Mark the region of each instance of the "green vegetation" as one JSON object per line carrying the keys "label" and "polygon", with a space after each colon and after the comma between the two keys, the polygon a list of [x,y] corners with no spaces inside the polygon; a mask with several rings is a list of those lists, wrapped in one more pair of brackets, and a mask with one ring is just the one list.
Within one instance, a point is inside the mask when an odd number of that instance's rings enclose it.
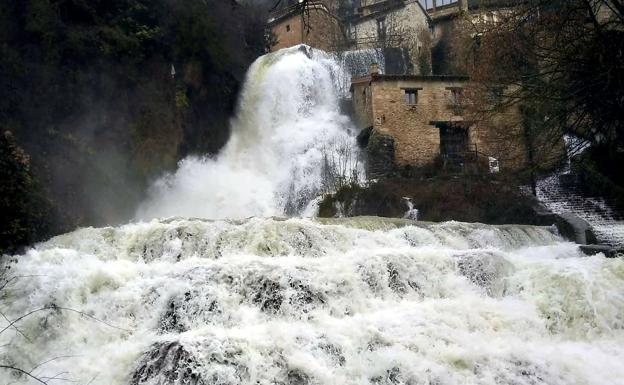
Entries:
{"label": "green vegetation", "polygon": [[4,213],[0,229],[0,254],[15,252],[20,246],[27,244],[40,237],[48,235],[50,227],[48,216],[51,209],[50,205],[42,195],[40,189],[30,172],[29,159],[22,149],[16,145],[14,138],[9,132],[4,132],[0,137],[0,178],[3,182],[0,186],[0,212]]}
{"label": "green vegetation", "polygon": [[419,210],[419,220],[438,222],[452,220],[467,222],[478,222],[492,224],[543,224],[535,213],[536,202],[532,197],[524,195],[507,183],[473,175],[457,176],[446,175],[427,179],[395,177],[381,180],[367,187],[349,186],[343,188],[334,194],[326,195],[319,208],[319,217],[335,217],[338,213],[337,207],[341,207],[342,214],[348,216],[372,215],[386,217],[402,217],[408,209],[405,198],[410,198],[415,208]]}
{"label": "green vegetation", "polygon": [[[215,153],[228,139],[228,120],[234,109],[238,92],[248,65],[264,51],[264,24],[267,11],[254,5],[239,4],[233,0],[4,0],[0,5],[0,130],[12,132],[16,142],[31,158],[29,176],[3,175],[2,185],[16,186],[27,179],[41,186],[42,192],[55,208],[50,219],[55,233],[83,225],[97,225],[128,220],[150,179],[175,166],[177,161],[189,153]],[[24,219],[19,231],[31,234],[3,240],[0,248],[29,242],[40,237],[33,221]],[[15,232],[2,228],[3,235]],[[12,162],[10,155],[1,161]]]}

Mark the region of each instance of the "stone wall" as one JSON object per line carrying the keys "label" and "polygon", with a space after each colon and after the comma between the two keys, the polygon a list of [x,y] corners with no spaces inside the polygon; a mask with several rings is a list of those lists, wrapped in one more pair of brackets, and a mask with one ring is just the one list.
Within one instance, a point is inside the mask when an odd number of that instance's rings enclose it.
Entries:
{"label": "stone wall", "polygon": [[277,18],[269,24],[277,40],[276,44],[271,47],[271,51],[273,52],[283,48],[291,47],[300,44],[306,44],[312,47],[327,51],[333,51],[343,43],[344,37],[338,20],[335,16],[331,14],[325,6],[320,4],[311,4],[307,12],[303,12],[295,7]]}
{"label": "stone wall", "polygon": [[[468,128],[468,150],[474,152],[482,160],[492,157],[498,159],[502,170],[514,170],[526,165],[526,153],[523,135],[521,114],[517,108],[510,108],[491,117],[487,121],[476,124],[465,116],[464,106],[453,95],[468,86],[468,78],[459,76],[397,76],[372,74],[369,81],[361,81],[353,84],[353,100],[356,122],[360,128],[366,128],[371,121],[375,132],[392,136],[394,140],[394,155],[396,163],[401,166],[410,165],[420,167],[434,163],[440,154],[440,124],[456,124]],[[406,90],[416,91],[416,103],[411,105],[406,102]],[[369,97],[370,103],[365,102]]]}
{"label": "stone wall", "polygon": [[[377,12],[352,20],[349,28],[350,38],[353,42],[353,48],[357,49],[370,48],[404,48],[408,50],[414,73],[418,73],[418,58],[421,50],[430,48],[425,46],[427,43],[421,34],[425,31],[429,31],[429,20],[426,13],[419,4],[417,0],[407,0],[401,5],[390,6],[386,11]],[[384,18],[385,28],[385,36],[379,36],[378,21]]]}
{"label": "stone wall", "polygon": [[[451,78],[445,79],[430,77],[420,77],[376,76],[371,84],[374,129],[394,136],[396,145],[395,154],[396,160],[399,165],[410,165],[423,166],[433,162],[440,152],[440,140],[439,129],[429,122],[436,121],[463,121],[463,116],[455,115],[450,106],[450,91],[444,87],[462,87],[467,82],[462,78]],[[406,105],[405,94],[405,89],[413,89],[417,91],[417,103],[413,105]]]}
{"label": "stone wall", "polygon": [[373,118],[372,99],[370,83],[371,85],[371,76],[365,76],[365,77],[354,79],[352,86],[352,103],[353,119],[356,126],[363,129],[373,126]]}
{"label": "stone wall", "polygon": [[337,50],[339,48],[344,44],[345,37],[342,31],[340,21],[331,12],[317,8],[310,10],[309,17],[310,30],[304,32],[304,43],[312,47],[321,49],[328,52]]}
{"label": "stone wall", "polygon": [[303,43],[303,26],[301,14],[295,14],[282,19],[278,22],[274,23],[271,27],[276,39],[276,44],[271,47],[271,51],[275,51]]}

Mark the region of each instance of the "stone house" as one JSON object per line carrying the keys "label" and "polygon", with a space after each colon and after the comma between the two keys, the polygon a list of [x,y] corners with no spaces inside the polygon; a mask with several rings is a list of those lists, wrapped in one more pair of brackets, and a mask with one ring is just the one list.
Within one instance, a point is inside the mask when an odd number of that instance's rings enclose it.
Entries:
{"label": "stone house", "polygon": [[331,1],[312,0],[304,3],[295,2],[288,6],[271,14],[268,25],[275,38],[275,43],[269,48],[272,52],[280,49],[303,44],[326,51],[334,51],[345,40],[342,28],[341,22],[333,10]]}
{"label": "stone house", "polygon": [[437,74],[454,74],[466,72],[465,63],[457,60],[461,53],[455,52],[458,48],[453,40],[467,33],[473,33],[473,28],[466,29],[466,21],[481,29],[497,23],[503,14],[507,13],[510,8],[525,0],[425,0],[424,5],[432,21],[432,73]]}
{"label": "stone house", "polygon": [[422,73],[423,66],[418,64],[424,59],[427,63],[425,72],[429,71],[431,20],[419,0],[363,0],[355,1],[347,12],[341,12],[339,0],[309,0],[304,2],[294,1],[289,5],[272,13],[268,25],[276,39],[270,51],[274,51],[299,44],[306,44],[327,51],[348,51],[375,48],[382,50],[393,73]]}
{"label": "stone house", "polygon": [[522,128],[522,118],[518,108],[509,108],[487,121],[475,122],[466,116],[466,105],[463,98],[465,88],[469,86],[469,78],[462,76],[381,75],[373,68],[370,75],[353,79],[351,90],[355,124],[365,133],[360,137],[362,145],[368,146],[370,171],[372,175],[387,173],[389,167],[400,166],[424,167],[438,163],[451,167],[463,167],[467,164],[485,165],[494,159],[502,171],[512,171],[523,167],[527,161]]}
{"label": "stone house", "polygon": [[362,0],[360,4],[351,15],[344,20],[345,30],[350,49],[361,49],[376,48],[384,50],[389,61],[398,61],[405,64],[392,66],[399,69],[393,73],[428,73],[430,65],[429,53],[430,47],[431,19],[421,4],[419,0]]}

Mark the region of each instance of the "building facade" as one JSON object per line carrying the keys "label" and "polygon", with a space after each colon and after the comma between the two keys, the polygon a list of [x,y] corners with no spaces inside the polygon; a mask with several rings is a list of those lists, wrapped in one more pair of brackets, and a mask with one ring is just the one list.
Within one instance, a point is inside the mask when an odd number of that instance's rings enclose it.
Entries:
{"label": "building facade", "polygon": [[467,116],[464,93],[469,84],[468,77],[457,76],[381,75],[373,69],[370,75],[354,79],[351,90],[355,122],[361,129],[370,132],[370,138],[377,136],[385,137],[384,145],[393,154],[385,156],[399,166],[423,167],[439,163],[460,166],[469,161],[485,163],[495,158],[502,171],[511,171],[525,166],[527,152],[524,144],[521,115],[518,108],[510,108],[485,121],[476,122]]}
{"label": "building facade", "polygon": [[270,48],[272,52],[280,49],[303,44],[326,51],[335,51],[345,39],[341,22],[331,7],[330,1],[309,1],[301,3],[297,2],[273,13],[269,19],[268,26],[273,34],[274,42]]}

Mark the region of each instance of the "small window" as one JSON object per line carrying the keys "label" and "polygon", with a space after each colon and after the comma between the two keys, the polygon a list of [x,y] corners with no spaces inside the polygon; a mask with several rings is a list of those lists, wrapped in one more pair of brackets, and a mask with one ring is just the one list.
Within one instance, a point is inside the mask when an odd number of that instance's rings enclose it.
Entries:
{"label": "small window", "polygon": [[380,39],[385,39],[386,35],[386,29],[385,18],[381,18],[377,20],[377,23],[378,35]]}
{"label": "small window", "polygon": [[415,105],[417,104],[417,100],[418,90],[414,89],[406,89],[405,92],[405,101],[407,105]]}
{"label": "small window", "polygon": [[289,32],[290,32],[291,28],[290,25],[286,25],[286,31]]}
{"label": "small window", "polygon": [[450,92],[450,106],[452,110],[455,115],[462,115],[464,110],[463,101],[463,89],[460,87],[451,87],[447,88]]}
{"label": "small window", "polygon": [[454,87],[450,88],[446,88],[451,91],[451,103],[456,104],[456,105],[461,104],[462,100],[463,93],[463,89],[459,87]]}

